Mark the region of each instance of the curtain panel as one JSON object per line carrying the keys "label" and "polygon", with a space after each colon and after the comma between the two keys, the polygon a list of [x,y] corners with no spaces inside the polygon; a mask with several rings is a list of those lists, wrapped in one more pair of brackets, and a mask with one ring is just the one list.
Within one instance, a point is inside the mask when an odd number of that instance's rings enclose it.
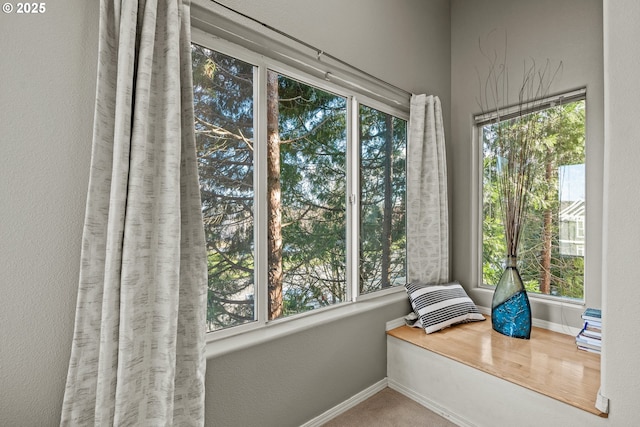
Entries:
{"label": "curtain panel", "polygon": [[190,39],[190,2],[177,0],[135,1],[102,0],[100,11],[98,73],[91,166],[82,248],[75,328],[61,420],[63,426],[125,426],[204,425],[205,328],[207,267],[195,148]]}
{"label": "curtain panel", "polygon": [[449,233],[445,141],[441,105],[438,96],[412,95],[410,107],[407,177],[407,197],[408,201],[407,214],[407,232],[408,282],[416,282],[428,284],[444,283],[449,281]]}

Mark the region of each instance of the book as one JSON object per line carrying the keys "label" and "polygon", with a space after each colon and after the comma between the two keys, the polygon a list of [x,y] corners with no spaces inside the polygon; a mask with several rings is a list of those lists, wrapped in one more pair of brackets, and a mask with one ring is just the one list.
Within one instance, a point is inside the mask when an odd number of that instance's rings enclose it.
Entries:
{"label": "book", "polygon": [[589,322],[585,322],[583,328],[576,337],[576,344],[578,349],[596,353],[600,353],[602,348],[601,333],[599,330],[589,329]]}
{"label": "book", "polygon": [[587,327],[585,327],[582,331],[583,336],[596,339],[601,340],[602,336],[602,333],[600,329],[591,329]]}
{"label": "book", "polygon": [[586,324],[587,329],[598,331],[601,331],[602,329],[602,323],[597,321],[585,321],[585,326]]}
{"label": "book", "polygon": [[576,344],[595,348],[601,348],[603,342],[599,339],[588,337],[583,334],[583,332],[582,332],[577,335],[576,340]]}
{"label": "book", "polygon": [[590,308],[586,308],[581,317],[584,321],[583,327],[576,337],[576,344],[579,350],[582,350],[595,353],[600,353],[602,346],[602,317],[600,309]]}
{"label": "book", "polygon": [[601,310],[599,309],[592,308],[588,308],[583,312],[582,317],[583,319],[589,322],[600,322],[600,324],[602,320],[601,317]]}
{"label": "book", "polygon": [[577,343],[577,348],[580,350],[587,350],[587,351],[600,353],[602,348],[599,346],[597,346],[585,343]]}
{"label": "book", "polygon": [[600,331],[601,331],[602,327],[602,323],[601,322],[593,321],[584,321],[585,329]]}
{"label": "book", "polygon": [[594,353],[600,354],[601,352],[601,350],[599,349],[595,349],[582,346],[580,346],[579,344],[578,349],[581,350]]}

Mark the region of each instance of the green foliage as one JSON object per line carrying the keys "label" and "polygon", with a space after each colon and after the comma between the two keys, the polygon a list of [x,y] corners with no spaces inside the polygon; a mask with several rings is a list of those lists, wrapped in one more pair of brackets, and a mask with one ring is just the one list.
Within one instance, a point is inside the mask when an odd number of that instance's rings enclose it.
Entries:
{"label": "green foliage", "polygon": [[[283,256],[283,317],[346,300],[346,209],[347,99],[280,75],[278,79]],[[203,214],[207,241],[209,281],[207,318],[210,331],[253,321],[255,313],[254,238],[254,168],[253,65],[194,44],[192,48],[196,131]],[[361,273],[365,292],[381,288],[381,254],[383,246],[382,229],[385,219],[391,223],[391,263],[389,274],[391,281],[401,281],[405,274],[405,176],[406,122],[363,106],[361,113],[362,155],[362,207]],[[384,196],[385,150],[390,138],[393,147],[391,169],[385,170],[392,175],[391,212],[385,212]]]}
{"label": "green foliage", "polygon": [[253,199],[253,66],[233,58],[192,44],[196,141],[199,166],[203,218],[207,243],[209,282],[207,319],[209,330],[240,324],[254,320],[254,306]]}
{"label": "green foliage", "polygon": [[284,76],[279,76],[279,127],[280,135],[282,218],[284,289],[284,315],[292,314],[345,300],[346,290],[346,99],[315,88]]}
{"label": "green foliage", "polygon": [[[558,171],[565,165],[585,164],[585,130],[584,101],[577,101],[532,113],[532,120],[528,121],[539,127],[537,133],[541,136],[531,147],[532,161],[537,167],[529,197],[529,208],[526,216],[518,253],[520,272],[528,292],[539,292],[543,268],[542,259],[545,248],[543,244],[544,222],[545,214],[550,214],[552,219],[551,234],[551,294],[569,298],[583,298],[584,284],[584,256],[561,254],[560,212],[571,203],[560,199],[560,193],[563,183],[559,182]],[[496,285],[503,270],[505,253],[504,236],[500,208],[500,197],[497,184],[497,172],[500,162],[494,155],[495,132],[492,127],[497,125],[486,125],[483,129],[484,172],[483,181],[483,283],[490,285]],[[518,126],[518,122],[509,122],[506,126]]]}
{"label": "green foliage", "polygon": [[[361,191],[360,210],[360,292],[365,293],[377,290],[383,287],[404,282],[406,275],[406,222],[405,218],[406,206],[406,121],[394,117],[369,107],[360,106],[360,185]],[[384,263],[381,255],[388,253],[389,266]],[[383,233],[386,228],[389,232]]]}

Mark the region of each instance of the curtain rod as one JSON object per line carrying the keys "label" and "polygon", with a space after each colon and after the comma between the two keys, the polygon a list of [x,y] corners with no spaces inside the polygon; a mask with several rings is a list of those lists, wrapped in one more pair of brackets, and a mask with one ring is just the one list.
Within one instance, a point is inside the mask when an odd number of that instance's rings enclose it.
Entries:
{"label": "curtain rod", "polygon": [[483,125],[494,122],[499,118],[501,120],[506,120],[539,111],[550,107],[584,99],[586,99],[586,88],[581,88],[562,93],[522,102],[523,103],[496,109],[483,113],[474,116],[474,121],[476,125]]}
{"label": "curtain rod", "polygon": [[369,78],[411,97],[412,93],[385,81],[342,60],[324,51],[282,31],[270,25],[256,19],[246,14],[236,10],[216,0],[210,0],[210,1],[227,10],[266,28],[290,40],[316,52],[317,54],[317,59],[319,60],[324,56],[336,62],[361,74],[365,75]]}

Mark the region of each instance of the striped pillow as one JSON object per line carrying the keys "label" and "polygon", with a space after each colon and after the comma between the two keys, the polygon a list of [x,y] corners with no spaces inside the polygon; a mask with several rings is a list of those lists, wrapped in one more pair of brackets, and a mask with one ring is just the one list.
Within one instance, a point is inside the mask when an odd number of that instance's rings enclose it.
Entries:
{"label": "striped pillow", "polygon": [[429,285],[413,283],[409,283],[405,285],[406,290],[409,296],[413,309],[420,319],[423,327],[427,334],[435,332],[457,323],[485,320],[484,316],[480,313],[474,303],[468,296],[462,286],[456,282],[452,282],[444,285]]}

